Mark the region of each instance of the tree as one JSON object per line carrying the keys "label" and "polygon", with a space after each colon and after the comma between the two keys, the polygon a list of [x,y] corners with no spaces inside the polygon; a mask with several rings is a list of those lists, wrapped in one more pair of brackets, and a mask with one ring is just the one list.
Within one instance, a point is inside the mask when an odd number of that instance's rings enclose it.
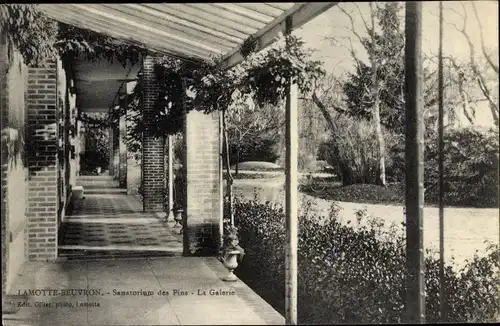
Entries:
{"label": "tree", "polygon": [[[398,14],[401,8],[398,3],[388,3],[382,7],[377,4],[376,9],[370,2],[370,25],[364,17],[358,5],[354,5],[363,21],[363,26],[369,37],[361,36],[355,28],[353,14],[348,12],[343,7],[338,8],[349,18],[350,24],[349,29],[368,54],[370,65],[366,64],[358,55],[353,46],[351,38],[346,39],[350,45],[349,52],[355,64],[355,73],[348,74],[348,81],[343,84],[344,102],[346,109],[338,105],[333,105],[334,111],[373,121],[376,132],[379,156],[379,183],[385,186],[385,144],[382,129],[382,125],[401,132],[404,128],[402,111],[404,102],[403,84],[404,72],[403,60],[404,48],[404,35],[400,27],[400,21]],[[315,104],[319,107],[332,131],[335,135],[338,131],[331,114],[315,92],[312,97]],[[381,31],[376,33],[375,17],[377,21]],[[349,167],[339,167],[338,171],[348,171]],[[335,43],[337,39],[330,39]],[[348,182],[345,177],[343,182]]]}
{"label": "tree", "polygon": [[230,107],[227,111],[227,128],[231,153],[235,153],[234,158],[231,162],[235,162],[235,175],[238,175],[238,166],[241,159],[254,159],[258,157],[259,151],[265,157],[270,155],[275,151],[273,147],[278,143],[281,129],[284,125],[284,111],[282,106],[275,106],[267,105],[262,108],[256,108],[250,96],[243,95],[237,90],[233,95],[233,101]]}
{"label": "tree", "polygon": [[342,76],[335,76],[335,70],[340,65],[337,65],[333,71],[326,74],[319,82],[311,97],[301,97],[299,104],[299,135],[300,139],[299,148],[299,168],[306,169],[308,162],[308,157],[314,156],[320,160],[326,160],[326,158],[320,154],[322,144],[335,128],[335,122],[338,116],[343,109],[341,107],[343,104],[341,96]]}
{"label": "tree", "polygon": [[[461,27],[454,23],[450,23],[466,40],[469,50],[468,62],[463,66],[458,65],[456,60],[450,59],[457,69],[469,70],[469,76],[470,80],[475,82],[488,104],[495,126],[499,125],[498,85],[499,70],[498,63],[498,57],[494,60],[491,52],[498,53],[498,49],[491,51],[488,50],[485,43],[483,27],[475,3],[471,2],[472,10],[480,32],[480,40],[481,48],[478,55],[477,49],[473,42],[468,30],[469,19],[468,12],[463,3],[460,3],[461,7],[461,12],[451,9],[455,13],[461,18],[462,22]],[[497,81],[492,83],[489,81],[493,79]],[[484,64],[480,63],[485,60]]]}
{"label": "tree", "polygon": [[[370,1],[370,25],[361,14],[364,27],[369,37],[363,37],[355,30],[352,15],[342,8],[340,9],[349,17],[351,24],[351,30],[368,54],[370,65],[364,63],[352,48],[350,52],[355,62],[356,70],[355,74],[349,74],[348,80],[343,87],[346,105],[351,113],[373,121],[376,133],[379,155],[379,183],[385,186],[385,144],[381,126],[383,124],[391,129],[401,132],[403,128],[403,87],[404,83],[400,82],[404,75],[403,58],[404,48],[404,35],[401,28],[401,24],[398,14],[401,9],[400,5],[396,2],[374,7]],[[375,18],[377,18],[380,32],[376,32]]]}

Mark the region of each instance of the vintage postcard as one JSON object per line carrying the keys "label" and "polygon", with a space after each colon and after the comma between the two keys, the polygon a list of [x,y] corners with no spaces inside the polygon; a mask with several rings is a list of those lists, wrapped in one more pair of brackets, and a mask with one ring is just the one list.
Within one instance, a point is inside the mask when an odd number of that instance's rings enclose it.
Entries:
{"label": "vintage postcard", "polygon": [[2,325],[220,325],[436,323],[500,322],[499,124],[498,1],[483,1],[374,2],[94,3],[0,3],[0,81],[2,177],[1,229],[2,247]]}

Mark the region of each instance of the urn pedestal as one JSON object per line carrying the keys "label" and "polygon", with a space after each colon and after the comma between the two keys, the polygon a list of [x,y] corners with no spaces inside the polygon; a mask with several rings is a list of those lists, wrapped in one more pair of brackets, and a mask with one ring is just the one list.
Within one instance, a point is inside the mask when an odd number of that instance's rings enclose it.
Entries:
{"label": "urn pedestal", "polygon": [[233,272],[237,268],[238,264],[238,259],[237,261],[238,255],[241,253],[237,250],[233,250],[228,253],[227,257],[223,258],[223,262],[224,266],[228,269],[229,272],[227,276],[223,278],[223,281],[233,282],[239,280]]}
{"label": "urn pedestal", "polygon": [[183,215],[183,211],[182,209],[178,209],[175,214],[174,219],[176,223],[173,227],[176,228],[180,228],[179,233],[180,234],[182,234],[183,229],[182,225]]}

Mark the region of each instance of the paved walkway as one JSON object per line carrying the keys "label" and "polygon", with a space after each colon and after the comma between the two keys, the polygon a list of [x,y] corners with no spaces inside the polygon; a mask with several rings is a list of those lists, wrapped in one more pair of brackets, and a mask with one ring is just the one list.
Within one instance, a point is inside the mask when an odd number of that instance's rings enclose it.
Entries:
{"label": "paved walkway", "polygon": [[165,255],[180,255],[182,251],[182,239],[173,223],[163,222],[152,214],[143,213],[141,204],[136,197],[128,195],[109,177],[80,177],[79,184],[85,186],[85,199],[74,202],[72,211],[61,225],[58,262],[27,262],[12,287],[16,305],[19,309],[16,313],[3,315],[3,325],[55,326],[61,325],[199,325],[284,324],[284,318],[242,282],[225,282],[221,280],[228,272],[215,257],[150,257]]}
{"label": "paved walkway", "polygon": [[108,255],[153,253],[165,255],[182,255],[182,238],[180,234],[180,227],[174,227],[175,221],[165,222],[153,214],[142,212],[142,205],[135,195],[127,195],[125,189],[119,189],[117,181],[108,176],[87,176],[78,178],[78,184],[84,187],[85,199],[74,200],[71,207],[60,228],[59,235],[59,256]]}
{"label": "paved walkway", "polygon": [[[128,260],[71,261],[52,263],[34,262],[26,263],[19,278],[13,286],[14,291],[21,295],[18,299],[19,311],[15,314],[3,315],[3,325],[28,325],[32,326],[45,325],[118,325],[221,325],[264,324],[273,325],[284,324],[284,318],[242,282],[225,282],[220,279],[228,272],[216,258],[178,257],[164,257]],[[58,290],[53,292],[33,291],[37,289],[47,289]]]}

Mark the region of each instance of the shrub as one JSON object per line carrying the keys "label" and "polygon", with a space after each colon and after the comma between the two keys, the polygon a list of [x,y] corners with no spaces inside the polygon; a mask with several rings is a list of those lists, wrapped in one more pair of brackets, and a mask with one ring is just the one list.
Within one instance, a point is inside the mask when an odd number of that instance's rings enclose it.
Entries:
{"label": "shrub", "polygon": [[[379,155],[378,144],[376,136],[375,128],[372,122],[365,120],[359,120],[349,117],[342,117],[337,120],[338,132],[329,139],[325,144],[321,146],[321,156],[326,157],[327,162],[332,166],[336,168],[336,173],[341,176],[344,185],[357,184],[355,183],[375,184],[378,178],[379,164]],[[385,143],[387,148],[391,148],[397,139],[391,132],[383,129]],[[333,153],[338,152],[337,156]]]}
{"label": "shrub", "polygon": [[[488,207],[498,207],[499,189],[498,185],[499,175],[499,152],[498,131],[491,129],[487,130],[472,126],[470,127],[445,130],[444,137],[444,180],[445,192],[444,205],[457,206]],[[438,143],[437,132],[427,127],[425,138],[425,155],[424,174],[426,191],[425,196],[426,202],[438,204],[438,183],[439,179],[438,166]],[[388,147],[388,156],[386,160],[387,180],[391,182],[404,182],[405,170],[404,136],[400,136],[393,146]]]}
{"label": "shrub", "polygon": [[[483,130],[472,127],[457,129],[452,129],[446,132],[444,139],[445,147],[444,166],[445,196],[444,200],[447,205],[498,207],[499,156],[498,131],[491,130]],[[426,197],[429,201],[438,202],[438,151],[437,140],[427,146],[425,171]]]}
{"label": "shrub", "polygon": [[[404,305],[405,273],[405,242],[401,230],[395,224],[386,229],[380,219],[368,217],[364,211],[357,212],[357,223],[343,224],[338,220],[339,208],[333,205],[328,217],[310,214],[310,203],[302,211],[299,221],[298,258],[298,310],[299,323],[396,323],[401,321]],[[282,207],[277,204],[261,203],[255,200],[244,202],[237,198],[235,202],[235,221],[240,233],[240,243],[247,253],[236,273],[280,312],[284,312],[285,278],[285,215]],[[488,255],[474,258],[467,266],[457,272],[450,263],[446,267],[445,291],[449,299],[448,322],[492,321],[498,308],[498,247],[492,247]],[[439,321],[438,261],[431,256],[426,257],[426,313],[428,322]]]}
{"label": "shrub", "polygon": [[[444,190],[444,205],[457,206],[490,207],[498,207],[499,154],[498,131],[492,130],[485,130],[475,127],[446,130],[444,137]],[[432,203],[438,203],[438,184],[439,180],[438,159],[438,140],[436,131],[427,130],[424,153],[425,157],[424,173],[426,191],[425,200]],[[391,151],[392,163],[390,170],[391,177],[399,181],[404,181],[405,166],[404,155],[404,141],[397,146],[394,146]]]}
{"label": "shrub", "polygon": [[109,166],[109,137],[107,131],[99,128],[90,126],[86,128],[85,133],[85,151],[80,155],[81,163],[81,172],[93,172],[94,169],[98,167],[105,169]]}
{"label": "shrub", "polygon": [[300,171],[315,172],[317,169],[317,163],[316,159],[314,155],[302,152],[298,152],[298,170]]}
{"label": "shrub", "polygon": [[[262,161],[249,161],[245,162],[241,162],[239,165],[240,170],[251,171],[284,171],[283,167],[280,166],[274,163]],[[232,166],[231,169],[235,169],[235,166]]]}
{"label": "shrub", "polygon": [[[279,139],[272,136],[264,135],[260,135],[253,137],[248,137],[241,141],[236,138],[230,138],[229,146],[230,154],[230,161],[231,165],[238,163],[236,162],[255,161],[275,162],[279,158],[278,147]],[[239,154],[237,150],[239,145]]]}
{"label": "shrub", "polygon": [[186,209],[186,198],[185,193],[187,185],[187,179],[185,175],[182,171],[180,171],[175,175],[173,188],[174,192],[173,194],[174,200],[174,206],[177,210],[177,208],[182,209]]}

